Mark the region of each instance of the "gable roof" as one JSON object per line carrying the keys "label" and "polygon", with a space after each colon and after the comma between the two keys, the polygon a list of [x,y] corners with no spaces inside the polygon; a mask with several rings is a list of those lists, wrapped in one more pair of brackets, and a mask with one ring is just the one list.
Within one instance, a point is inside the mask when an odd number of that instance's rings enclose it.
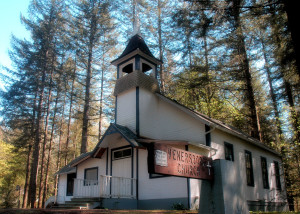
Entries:
{"label": "gable roof", "polygon": [[194,118],[201,121],[202,122],[207,125],[211,126],[212,128],[216,128],[230,134],[235,136],[248,142],[259,147],[268,151],[278,156],[280,156],[280,154],[276,151],[268,146],[264,144],[260,141],[254,138],[240,130],[234,127],[224,123],[218,120],[211,118],[204,114],[200,113],[185,106],[179,103],[175,100],[167,97],[159,93],[156,93],[156,97],[157,96],[161,99],[178,108],[185,112]]}
{"label": "gable roof", "polygon": [[135,133],[134,133],[128,128],[119,124],[111,123],[110,125],[101,139],[92,152],[92,157],[95,157],[100,150],[101,149],[101,145],[106,136],[111,134],[118,133],[133,147],[143,148],[143,146],[136,140],[138,139]]}
{"label": "gable roof", "polygon": [[137,136],[128,128],[124,126],[112,123],[110,125],[101,139],[94,149],[90,152],[89,152],[82,154],[73,160],[65,166],[55,173],[55,175],[62,174],[66,174],[76,172],[76,170],[75,166],[91,157],[96,157],[97,153],[101,150],[100,146],[106,136],[111,135],[109,134],[119,133],[132,147],[136,147],[143,148],[143,147],[140,143],[135,140],[137,140]]}
{"label": "gable roof", "polygon": [[55,175],[62,174],[66,174],[76,172],[76,168],[74,166],[83,161],[87,159],[91,156],[92,153],[90,152],[86,152],[88,153],[84,153],[72,160],[72,161],[62,168],[57,172],[56,171]]}

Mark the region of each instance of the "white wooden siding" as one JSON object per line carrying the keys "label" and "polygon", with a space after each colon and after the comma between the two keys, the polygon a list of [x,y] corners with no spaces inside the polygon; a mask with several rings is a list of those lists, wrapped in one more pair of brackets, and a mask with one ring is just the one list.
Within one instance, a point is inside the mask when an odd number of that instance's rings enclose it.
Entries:
{"label": "white wooden siding", "polygon": [[132,162],[131,157],[127,157],[129,158],[125,158],[117,160],[113,160],[112,163],[112,176],[123,177],[127,178],[131,178],[132,172],[131,168],[132,166]]}
{"label": "white wooden siding", "polygon": [[162,100],[154,94],[144,89],[140,89],[140,130],[141,136],[157,139],[170,140],[178,140],[191,141],[200,143],[205,144],[205,126],[201,123],[174,106]]}
{"label": "white wooden siding", "polygon": [[127,91],[123,92],[117,96],[117,120],[117,124],[125,126],[135,132],[136,128],[136,89],[134,88]]}
{"label": "white wooden siding", "polygon": [[70,201],[72,197],[73,196],[66,196],[67,186],[67,174],[63,174],[59,175],[58,189],[57,196],[56,201],[57,199],[57,203],[62,204],[66,202],[64,201]]}
{"label": "white wooden siding", "polygon": [[85,169],[90,168],[98,167],[98,178],[99,176],[100,175],[105,175],[106,173],[106,158],[107,152],[106,150],[102,156],[102,159],[96,158],[90,158],[85,161],[81,163],[77,166],[77,179],[84,179],[84,175]]}
{"label": "white wooden siding", "polygon": [[150,179],[149,176],[147,164],[147,150],[139,150],[139,176],[138,180],[139,184],[139,200],[156,199],[181,198],[187,197],[187,178],[174,177],[170,177],[158,178]]}
{"label": "white wooden siding", "polygon": [[[281,159],[277,156],[267,151],[257,147],[242,140],[236,137],[230,135],[219,130],[212,131],[212,147],[218,149],[217,153],[211,158],[216,159],[225,159],[224,145],[224,141],[233,144],[234,156],[234,162],[230,162],[233,166],[234,171],[230,172],[230,177],[227,178],[229,185],[231,181],[241,183],[241,185],[231,184],[236,187],[238,192],[239,190],[242,196],[247,200],[255,201],[256,200],[264,200],[268,201],[277,202],[282,201],[282,196],[280,193],[286,194],[277,190],[276,189],[275,175],[274,170],[274,166],[273,162],[277,161],[280,167],[282,163]],[[246,180],[245,157],[245,150],[249,150],[252,154],[252,158],[254,178],[254,187],[247,186]],[[269,189],[264,189],[263,186],[261,164],[261,156],[266,158],[268,167]],[[281,176],[281,185],[283,191],[285,186],[284,183],[283,176]],[[282,168],[280,168],[280,174],[283,175]]]}

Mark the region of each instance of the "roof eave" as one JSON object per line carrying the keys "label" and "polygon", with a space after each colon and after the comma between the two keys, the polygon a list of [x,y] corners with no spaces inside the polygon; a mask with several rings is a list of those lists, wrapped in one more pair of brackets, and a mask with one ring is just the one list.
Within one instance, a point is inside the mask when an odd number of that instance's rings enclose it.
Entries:
{"label": "roof eave", "polygon": [[133,51],[121,57],[119,57],[116,59],[112,61],[111,62],[112,65],[116,66],[120,64],[122,62],[136,55],[139,55],[154,63],[158,65],[162,64],[162,61],[158,59],[151,56],[150,56],[142,51],[138,48]]}
{"label": "roof eave", "polygon": [[89,154],[89,155],[85,157],[70,165],[70,167],[74,167],[78,165],[92,156],[92,154]]}
{"label": "roof eave", "polygon": [[259,147],[268,151],[269,152],[273,153],[273,154],[278,156],[281,157],[280,153],[259,141],[250,137],[245,136],[241,134],[235,132],[227,129],[218,125],[216,125],[216,128],[229,134],[233,135],[237,137],[253,144]]}
{"label": "roof eave", "polygon": [[132,139],[130,138],[119,129],[116,124],[112,123],[111,124],[104,134],[103,136],[93,151],[91,156],[94,157],[95,157],[102,147],[101,148],[101,144],[106,135],[108,135],[109,132],[112,128],[120,134],[132,147],[137,148],[142,148],[144,147],[135,140],[137,139]]}

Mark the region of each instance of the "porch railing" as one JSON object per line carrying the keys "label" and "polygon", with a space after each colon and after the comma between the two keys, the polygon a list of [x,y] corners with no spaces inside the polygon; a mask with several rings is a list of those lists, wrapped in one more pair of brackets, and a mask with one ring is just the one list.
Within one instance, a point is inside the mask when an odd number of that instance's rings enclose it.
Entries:
{"label": "porch railing", "polygon": [[103,175],[100,175],[100,177],[99,181],[97,180],[74,179],[74,192],[73,196],[76,197],[89,197],[118,198],[136,198],[136,179],[130,178],[119,177]]}

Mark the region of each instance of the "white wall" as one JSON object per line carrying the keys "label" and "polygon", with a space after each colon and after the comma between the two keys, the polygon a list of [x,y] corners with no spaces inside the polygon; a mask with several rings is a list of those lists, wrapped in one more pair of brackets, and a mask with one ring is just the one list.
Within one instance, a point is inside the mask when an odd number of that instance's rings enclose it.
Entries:
{"label": "white wall", "polygon": [[168,140],[180,140],[197,142],[205,144],[205,126],[201,123],[174,106],[162,100],[154,94],[144,89],[140,88],[140,132],[141,136],[157,139]]}
{"label": "white wall", "polygon": [[148,151],[146,150],[140,149],[139,152],[139,200],[159,199],[182,198],[187,197],[187,178],[176,177],[172,177],[156,178],[150,179],[149,177],[147,161],[147,155]]}
{"label": "white wall", "polygon": [[66,196],[67,186],[67,174],[63,174],[59,175],[58,189],[57,196],[57,203],[62,204],[66,202],[64,201],[70,201],[72,197],[73,196]]}
{"label": "white wall", "polygon": [[[286,195],[285,191],[284,179],[281,175],[281,186],[283,191],[276,190],[275,174],[273,161],[277,161],[281,167],[281,160],[278,156],[267,151],[257,147],[242,140],[221,131],[216,130],[211,133],[212,141],[212,147],[218,149],[216,155],[212,159],[225,159],[224,142],[227,142],[233,144],[234,156],[234,162],[230,161],[226,161],[226,167],[229,169],[224,171],[225,180],[224,180],[226,188],[233,189],[235,193],[245,200],[252,200],[250,201],[262,200],[276,202],[282,201],[282,196]],[[246,179],[245,156],[245,150],[251,151],[252,157],[253,168],[254,178],[254,187],[250,186],[247,186]],[[265,190],[263,186],[262,176],[261,161],[261,157],[265,157],[267,159],[269,184],[270,188]],[[280,174],[283,175],[282,167],[280,169]],[[232,191],[228,191],[228,195],[232,193]],[[223,194],[227,194],[226,192]]]}
{"label": "white wall", "polygon": [[117,96],[117,116],[116,123],[127,127],[133,131],[135,132],[136,128],[136,87],[121,93]]}
{"label": "white wall", "polygon": [[107,151],[105,151],[101,159],[97,158],[90,158],[84,161],[77,166],[77,179],[84,179],[84,175],[85,169],[90,168],[98,167],[98,176],[103,175],[105,175],[106,171],[106,159]]}

